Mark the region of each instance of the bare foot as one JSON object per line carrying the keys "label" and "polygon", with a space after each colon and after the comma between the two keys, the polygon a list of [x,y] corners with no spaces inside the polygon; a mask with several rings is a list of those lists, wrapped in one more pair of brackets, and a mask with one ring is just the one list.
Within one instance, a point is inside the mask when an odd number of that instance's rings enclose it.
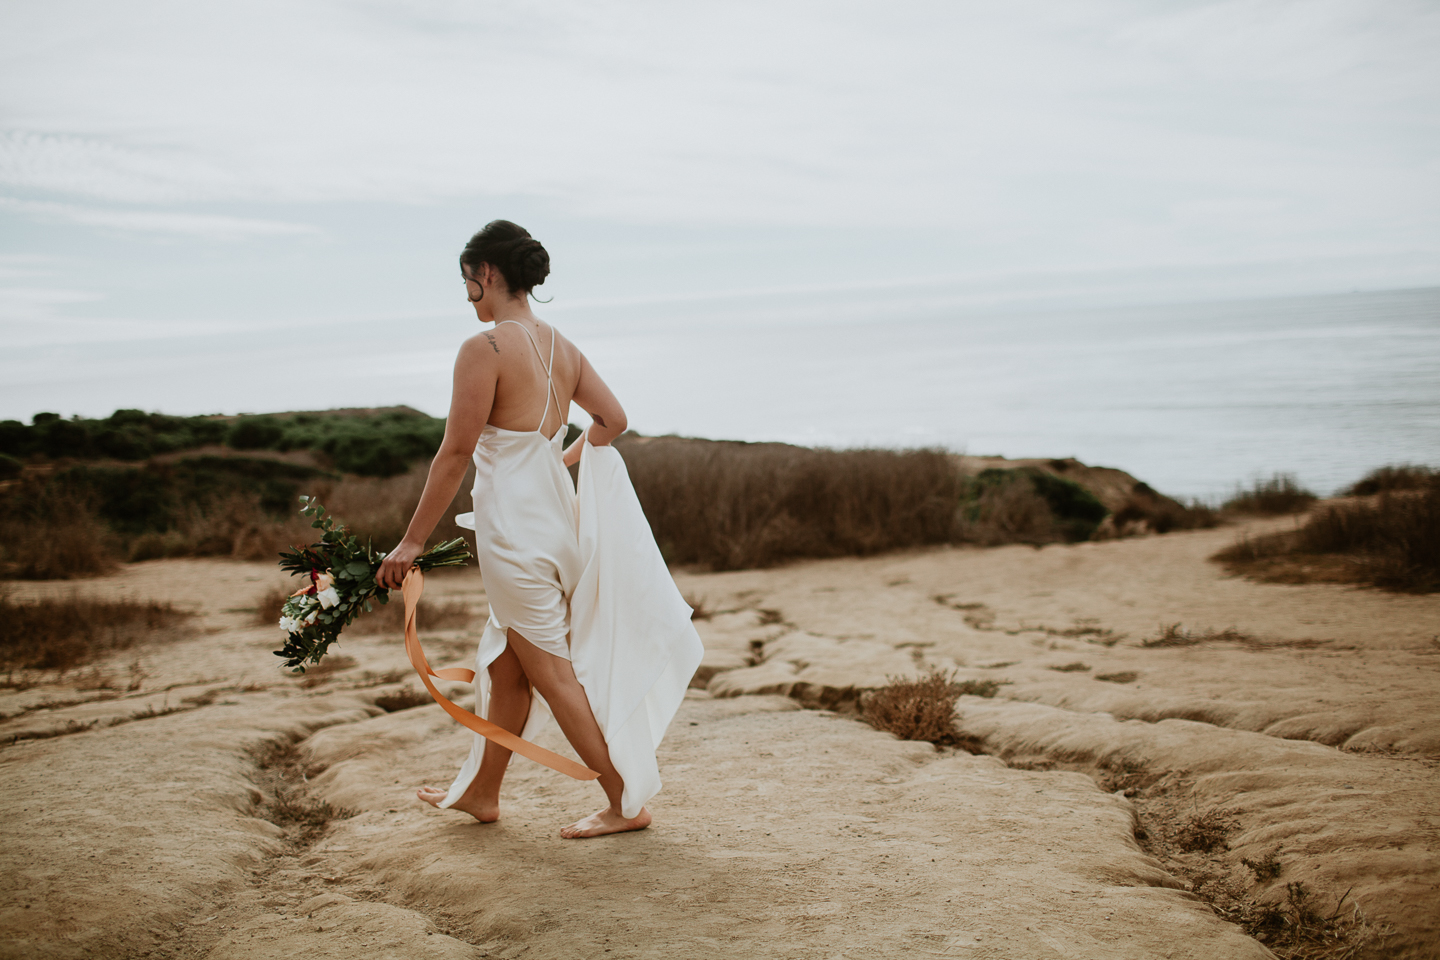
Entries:
{"label": "bare foot", "polygon": [[561,829],[560,834],[563,838],[570,839],[587,838],[622,832],[644,829],[651,824],[652,818],[647,809],[643,808],[637,817],[630,819],[624,818],[619,811],[612,807],[608,807],[571,825]]}
{"label": "bare foot", "polygon": [[[463,796],[457,802],[447,809],[459,810],[468,813],[481,823],[493,823],[499,819],[499,803],[486,803]],[[417,789],[417,798],[436,807],[447,796],[447,792],[433,787],[426,786]]]}

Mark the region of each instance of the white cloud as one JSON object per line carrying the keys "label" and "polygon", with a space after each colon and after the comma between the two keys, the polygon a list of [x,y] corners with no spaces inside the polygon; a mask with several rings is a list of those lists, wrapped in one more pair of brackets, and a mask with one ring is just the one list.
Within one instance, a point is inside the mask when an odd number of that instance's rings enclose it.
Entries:
{"label": "white cloud", "polygon": [[0,197],[0,207],[40,221],[59,221],[131,232],[171,234],[218,240],[240,240],[252,238],[319,234],[319,230],[311,225],[270,220],[149,210],[107,208]]}

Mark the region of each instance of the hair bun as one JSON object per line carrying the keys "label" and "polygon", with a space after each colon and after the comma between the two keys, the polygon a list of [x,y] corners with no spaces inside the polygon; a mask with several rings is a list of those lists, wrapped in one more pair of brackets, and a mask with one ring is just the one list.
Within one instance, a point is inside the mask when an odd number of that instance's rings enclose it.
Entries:
{"label": "hair bun", "polygon": [[477,269],[481,263],[489,263],[500,271],[512,294],[523,295],[544,282],[550,271],[550,258],[543,245],[523,228],[509,221],[495,219],[470,239],[460,257],[461,265]]}

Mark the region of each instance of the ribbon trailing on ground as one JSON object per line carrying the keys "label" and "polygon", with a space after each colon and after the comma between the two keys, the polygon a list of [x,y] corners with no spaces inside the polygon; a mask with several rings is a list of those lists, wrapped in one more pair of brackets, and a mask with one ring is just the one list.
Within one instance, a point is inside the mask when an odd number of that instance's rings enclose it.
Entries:
{"label": "ribbon trailing on ground", "polygon": [[463,668],[447,668],[436,671],[430,667],[419,642],[416,624],[416,610],[424,588],[424,575],[418,568],[412,568],[406,575],[402,584],[405,612],[404,638],[406,654],[428,691],[445,712],[462,725],[496,744],[578,780],[595,780],[600,774],[576,762],[538,746],[455,704],[440,692],[430,678],[435,678],[474,683],[475,671]]}

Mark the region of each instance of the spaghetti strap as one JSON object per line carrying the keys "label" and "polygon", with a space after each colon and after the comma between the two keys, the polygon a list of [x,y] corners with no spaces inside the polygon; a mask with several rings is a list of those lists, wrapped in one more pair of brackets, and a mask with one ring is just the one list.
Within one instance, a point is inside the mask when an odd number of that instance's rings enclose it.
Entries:
{"label": "spaghetti strap", "polygon": [[525,325],[513,320],[507,320],[496,323],[497,328],[500,324],[509,323],[520,326],[532,344],[537,356],[541,361],[547,375],[547,383],[546,404],[535,432],[541,433],[553,397],[558,415],[563,417],[562,405],[553,385],[553,366],[555,343],[557,336],[555,329],[551,325],[551,343],[549,364],[546,363],[536,340],[531,332]]}

